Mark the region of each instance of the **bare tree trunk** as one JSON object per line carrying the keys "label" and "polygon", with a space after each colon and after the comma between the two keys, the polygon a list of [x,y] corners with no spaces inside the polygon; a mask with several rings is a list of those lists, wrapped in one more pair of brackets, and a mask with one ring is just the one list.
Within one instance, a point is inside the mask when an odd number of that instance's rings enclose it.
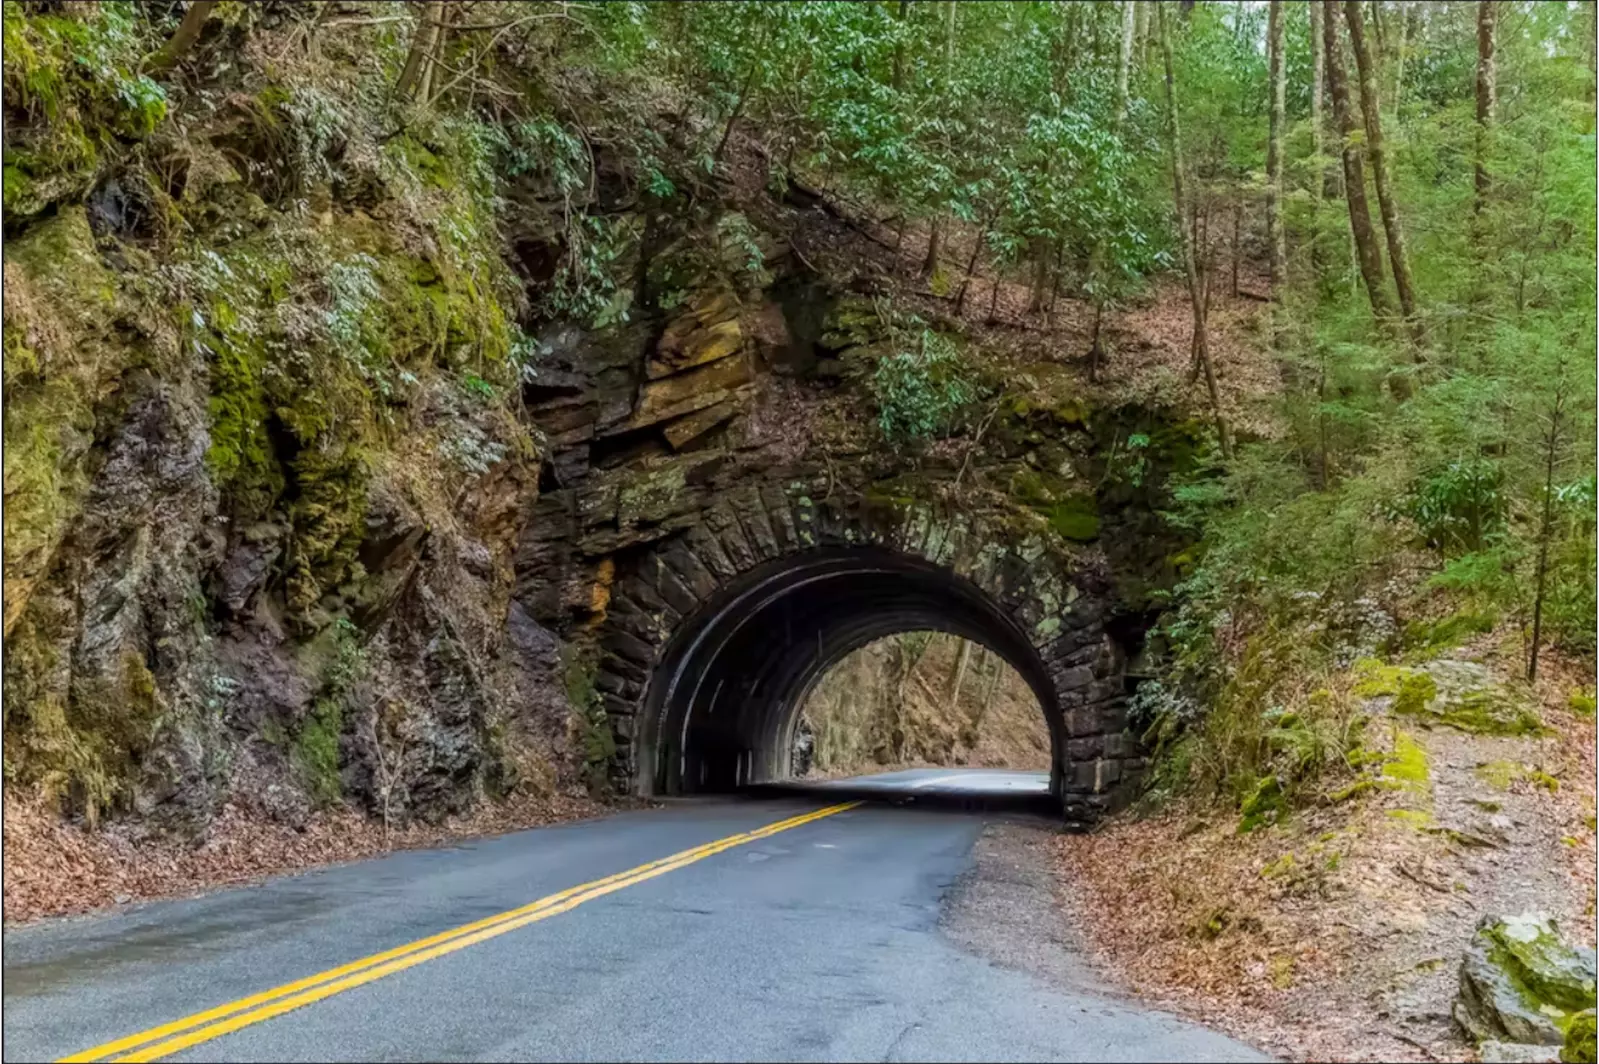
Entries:
{"label": "bare tree trunk", "polygon": [[1392,57],[1393,87],[1389,97],[1391,101],[1390,116],[1397,127],[1404,86],[1404,75],[1407,55],[1410,45],[1413,12],[1409,3],[1399,0],[1398,6],[1396,38]]}
{"label": "bare tree trunk", "polygon": [[1536,573],[1532,641],[1529,656],[1527,679],[1529,684],[1535,682],[1542,635],[1542,613],[1546,589],[1550,540],[1552,536],[1554,491],[1553,484],[1561,440],[1560,433],[1566,394],[1563,366],[1562,373],[1556,387],[1555,398],[1548,429],[1545,435],[1546,453],[1546,479],[1539,535],[1539,547]]}
{"label": "bare tree trunk", "polygon": [[216,5],[216,0],[194,0],[187,9],[177,31],[144,63],[144,72],[153,78],[158,78],[171,70],[192,47],[199,37],[204,26]]}
{"label": "bare tree trunk", "polygon": [[435,94],[435,82],[439,75],[442,54],[447,42],[449,26],[456,9],[447,2],[439,13],[436,30],[433,36],[428,59],[425,63],[418,91],[418,99],[425,104],[432,102]]}
{"label": "bare tree trunk", "polygon": [[1330,183],[1333,169],[1325,158],[1325,124],[1323,103],[1325,91],[1324,44],[1321,31],[1322,6],[1314,0],[1309,5],[1311,30],[1312,80],[1310,101],[1313,155],[1321,174],[1312,176],[1312,221],[1311,244],[1313,265],[1319,278],[1324,275],[1326,263],[1326,252],[1323,243],[1321,216],[1324,197],[1331,194]]}
{"label": "bare tree trunk", "polygon": [[1118,58],[1116,98],[1113,125],[1113,130],[1118,134],[1124,122],[1128,105],[1129,83],[1134,41],[1137,27],[1137,14],[1135,0],[1122,0],[1122,18],[1120,48]]}
{"label": "bare tree trunk", "polygon": [[931,232],[927,252],[920,269],[920,274],[925,277],[929,277],[937,270],[940,251],[942,219],[936,217],[931,224]]}
{"label": "bare tree trunk", "polygon": [[1492,0],[1479,0],[1477,18],[1477,38],[1478,54],[1476,72],[1475,186],[1474,215],[1480,215],[1490,194],[1492,181],[1488,163],[1491,128],[1495,120],[1497,88],[1495,46],[1496,42],[1496,3]]}
{"label": "bare tree trunk", "polygon": [[1237,299],[1239,295],[1239,279],[1241,255],[1241,238],[1242,192],[1235,189],[1233,200],[1233,228],[1231,245],[1230,298]]}
{"label": "bare tree trunk", "polygon": [[[997,203],[988,216],[984,218],[974,238],[971,253],[966,264],[964,279],[958,293],[955,311],[957,317],[962,313],[971,282],[974,276],[975,265],[989,227],[997,216],[999,210]],[[996,268],[995,284],[998,285],[998,277]]]}
{"label": "bare tree trunk", "polygon": [[948,706],[951,716],[958,707],[961,689],[970,658],[973,644],[970,640],[963,640],[948,692]]}
{"label": "bare tree trunk", "polygon": [[1270,85],[1270,105],[1266,199],[1267,233],[1270,250],[1270,287],[1272,298],[1280,302],[1286,281],[1287,258],[1286,239],[1281,213],[1284,190],[1283,165],[1283,141],[1285,126],[1285,19],[1282,0],[1270,0],[1268,19],[1268,61]]}
{"label": "bare tree trunk", "polygon": [[[1139,5],[1132,0],[1123,0],[1120,47],[1118,56],[1117,91],[1113,121],[1113,135],[1120,137],[1128,108],[1129,84]],[[1103,341],[1101,330],[1107,298],[1105,271],[1106,242],[1102,238],[1094,244],[1090,259],[1090,276],[1093,280],[1095,312],[1090,348],[1090,379],[1095,381],[1103,353]]]}
{"label": "bare tree trunk", "polygon": [[1213,367],[1209,356],[1206,332],[1205,298],[1198,274],[1189,200],[1185,184],[1180,125],[1175,86],[1173,54],[1167,8],[1164,4],[1155,8],[1163,60],[1167,101],[1167,135],[1172,167],[1174,198],[1182,238],[1185,270],[1192,306],[1195,356],[1201,363],[1224,458],[1231,458],[1231,446],[1222,410]]}
{"label": "bare tree trunk", "polygon": [[395,87],[396,94],[402,97],[408,96],[419,84],[426,65],[434,49],[438,32],[442,23],[444,8],[444,0],[429,0],[424,9],[422,19],[414,33],[406,61]]}
{"label": "bare tree trunk", "polygon": [[1346,0],[1345,13],[1359,74],[1360,94],[1367,143],[1392,270],[1402,312],[1416,343],[1421,344],[1424,339],[1406,247],[1389,165],[1386,143],[1383,135],[1377,85],[1377,69],[1364,34],[1363,6],[1359,0]]}
{"label": "bare tree trunk", "polygon": [[[903,77],[903,42],[896,42],[893,55],[891,78],[891,87],[897,92],[901,89]],[[899,23],[903,26],[908,14],[910,0],[899,0],[897,16]]]}
{"label": "bare tree trunk", "polygon": [[1341,141],[1345,195],[1360,273],[1375,317],[1384,324],[1392,318],[1392,305],[1386,292],[1381,256],[1374,236],[1365,190],[1365,179],[1361,151],[1354,137],[1355,130],[1348,87],[1345,77],[1338,26],[1340,22],[1338,0],[1324,0],[1322,23],[1327,80],[1333,107],[1335,126]]}

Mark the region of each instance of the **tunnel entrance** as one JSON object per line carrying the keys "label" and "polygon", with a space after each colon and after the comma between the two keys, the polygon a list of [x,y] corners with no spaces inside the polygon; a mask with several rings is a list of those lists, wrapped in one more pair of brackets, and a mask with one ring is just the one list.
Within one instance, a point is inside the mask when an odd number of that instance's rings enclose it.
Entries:
{"label": "tunnel entrance", "polygon": [[1000,603],[965,577],[920,558],[873,546],[819,548],[756,566],[720,590],[677,627],[651,673],[643,702],[636,754],[637,787],[646,795],[722,792],[788,778],[800,708],[813,685],[846,655],[888,635],[919,631],[945,632],[979,644],[1014,668],[1036,697],[1050,735],[1050,795],[1061,795],[1067,733],[1056,685],[1028,636]]}

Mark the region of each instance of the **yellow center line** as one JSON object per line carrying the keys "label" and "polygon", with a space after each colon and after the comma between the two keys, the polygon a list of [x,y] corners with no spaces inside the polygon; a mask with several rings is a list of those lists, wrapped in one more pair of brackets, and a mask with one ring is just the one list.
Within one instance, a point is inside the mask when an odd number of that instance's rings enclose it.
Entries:
{"label": "yellow center line", "polygon": [[62,1061],[93,1061],[109,1058],[119,1061],[152,1061],[265,1020],[572,909],[584,903],[733,848],[856,807],[861,802],[846,802],[803,814],[686,850],[635,868],[557,892],[523,906],[464,925],[134,1034],[64,1057]]}

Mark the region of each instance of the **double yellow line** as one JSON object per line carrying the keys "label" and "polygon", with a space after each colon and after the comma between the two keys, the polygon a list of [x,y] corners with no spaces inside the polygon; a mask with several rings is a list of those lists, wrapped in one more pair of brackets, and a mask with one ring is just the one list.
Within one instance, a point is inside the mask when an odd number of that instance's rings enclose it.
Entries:
{"label": "double yellow line", "polygon": [[846,802],[786,819],[748,832],[726,837],[616,874],[549,895],[527,905],[449,930],[247,997],[65,1057],[62,1061],[153,1061],[486,940],[570,910],[586,902],[745,844],[857,807],[861,802]]}

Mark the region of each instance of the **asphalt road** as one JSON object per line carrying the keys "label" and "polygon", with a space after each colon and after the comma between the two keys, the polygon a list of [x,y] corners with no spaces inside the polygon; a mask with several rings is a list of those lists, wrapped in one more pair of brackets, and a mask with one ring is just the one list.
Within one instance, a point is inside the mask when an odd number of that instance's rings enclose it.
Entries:
{"label": "asphalt road", "polygon": [[[868,803],[806,818],[829,807],[823,800],[695,801],[428,851],[410,852],[195,898],[7,931],[4,937],[4,1060],[45,1060],[101,1047],[101,1054],[180,1060],[1261,1060],[1248,1047],[1163,1014],[1060,988],[961,951],[937,929],[947,888],[967,869],[984,822],[979,816]],[[485,922],[454,937],[443,934],[475,921]]]}

